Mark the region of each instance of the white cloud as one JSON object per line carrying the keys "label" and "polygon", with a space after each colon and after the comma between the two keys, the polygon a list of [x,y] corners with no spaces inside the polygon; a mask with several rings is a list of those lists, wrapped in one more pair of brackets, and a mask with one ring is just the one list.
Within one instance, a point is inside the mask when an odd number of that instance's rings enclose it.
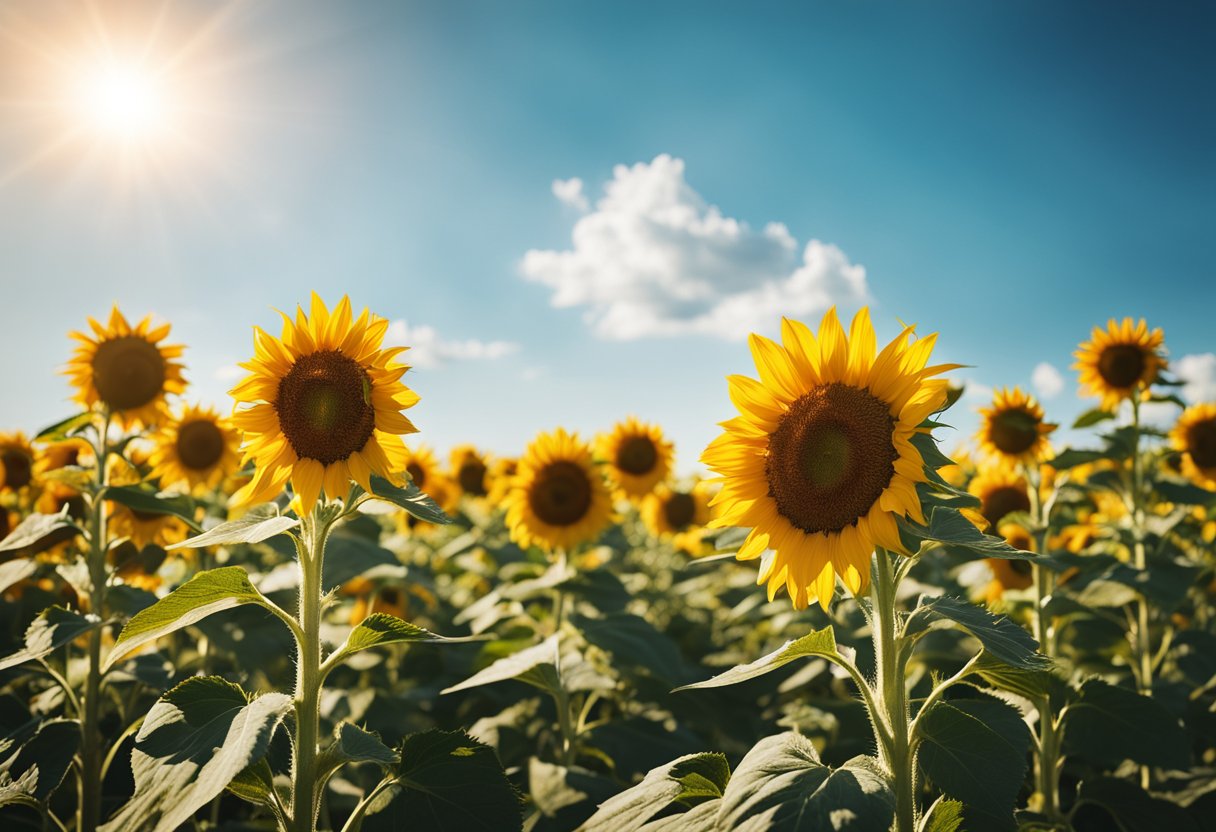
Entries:
{"label": "white cloud", "polygon": [[[585,318],[599,337],[621,340],[698,333],[729,339],[744,339],[749,331],[776,329],[781,314],[806,318],[835,304],[855,307],[869,300],[865,271],[838,248],[812,239],[799,255],[799,244],[782,223],[770,223],[760,230],[727,216],[703,199],[684,179],[684,161],[662,154],[649,163],[617,166],[594,210],[581,217],[573,227],[571,250],[529,250],[518,266],[524,278],[551,287],[554,307],[585,307]],[[580,179],[554,182],[554,193],[567,204],[576,197],[585,200]]]}
{"label": "white cloud", "polygon": [[565,180],[557,179],[553,181],[551,188],[553,194],[562,202],[582,212],[586,212],[589,208],[589,202],[583,191],[583,181],[578,176]]}
{"label": "white cloud", "polygon": [[953,379],[957,383],[963,384],[964,388],[963,394],[963,398],[970,401],[983,402],[990,402],[994,395],[994,387],[974,380],[963,378]]}
{"label": "white cloud", "polygon": [[506,341],[454,340],[442,339],[434,327],[423,325],[411,325],[402,319],[390,322],[385,339],[385,344],[411,347],[402,358],[406,364],[423,368],[436,367],[450,362],[470,360],[495,360],[518,351],[518,344]]}
{"label": "white cloud", "polygon": [[248,372],[236,364],[224,365],[216,369],[213,373],[213,378],[220,381],[236,381],[246,375]]}
{"label": "white cloud", "polygon": [[1040,396],[1045,399],[1055,398],[1065,387],[1065,381],[1059,370],[1053,365],[1047,362],[1040,362],[1034,369],[1032,375],[1032,384]]}
{"label": "white cloud", "polygon": [[1185,383],[1182,389],[1182,397],[1191,404],[1203,402],[1216,401],[1216,354],[1212,353],[1186,355],[1171,364],[1174,374]]}

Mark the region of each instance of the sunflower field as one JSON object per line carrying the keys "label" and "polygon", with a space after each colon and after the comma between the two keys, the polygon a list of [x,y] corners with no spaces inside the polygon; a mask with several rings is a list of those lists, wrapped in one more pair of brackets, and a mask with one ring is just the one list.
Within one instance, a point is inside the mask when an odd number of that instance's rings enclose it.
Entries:
{"label": "sunflower field", "polygon": [[[705,478],[679,478],[663,426],[618,413],[592,438],[546,424],[517,455],[465,445],[439,456],[407,414],[416,402],[405,348],[384,347],[388,321],[342,297],[332,307],[315,294],[271,331],[253,325],[252,348],[224,412],[194,402],[169,324],[112,313],[71,334],[76,350],[64,370],[77,410],[36,434],[0,433],[0,828],[121,832],[181,830],[528,830],[532,832],[1099,830],[1191,832],[1216,828],[1216,403],[1187,406],[1177,394],[1162,332],[1130,318],[1096,327],[1075,353],[1079,387],[1094,404],[1074,425],[1088,441],[1064,448],[1043,405],[1019,388],[996,391],[971,442],[944,450],[936,437],[963,391],[932,355],[937,336],[908,328],[879,345],[867,309],[843,323],[832,309],[815,325],[784,319],[780,341],[751,336],[755,375],[726,378],[719,435],[707,448],[678,449],[704,466]],[[1177,411],[1169,432],[1140,417],[1147,402]]]}

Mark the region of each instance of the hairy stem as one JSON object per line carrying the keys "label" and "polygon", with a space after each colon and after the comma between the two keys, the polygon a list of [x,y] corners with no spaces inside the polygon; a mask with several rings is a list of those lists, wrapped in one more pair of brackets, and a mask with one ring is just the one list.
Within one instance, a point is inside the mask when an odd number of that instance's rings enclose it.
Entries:
{"label": "hairy stem", "polygon": [[899,657],[900,640],[895,601],[898,583],[891,554],[880,548],[876,551],[871,589],[873,606],[873,633],[877,673],[876,685],[881,697],[882,717],[886,721],[887,737],[876,727],[876,734],[896,799],[894,832],[914,832],[917,818],[915,799],[915,762],[909,740],[909,707],[905,682]]}

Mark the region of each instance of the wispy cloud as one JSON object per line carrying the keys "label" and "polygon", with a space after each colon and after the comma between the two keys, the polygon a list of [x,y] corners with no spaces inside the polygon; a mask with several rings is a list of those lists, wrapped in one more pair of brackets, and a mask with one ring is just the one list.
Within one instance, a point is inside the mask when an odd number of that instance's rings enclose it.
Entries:
{"label": "wispy cloud", "polygon": [[475,339],[453,340],[442,338],[434,327],[426,325],[412,325],[402,319],[390,322],[385,339],[386,344],[407,346],[411,348],[404,358],[405,362],[417,367],[430,368],[453,362],[476,360],[496,360],[516,352],[519,348],[517,343],[502,340],[486,341]]}
{"label": "wispy cloud", "polygon": [[[683,160],[662,154],[649,163],[617,166],[594,209],[580,217],[572,229],[572,248],[563,251],[530,249],[518,266],[524,278],[551,287],[554,307],[584,307],[586,320],[599,337],[621,340],[696,333],[741,341],[750,331],[773,331],[782,315],[807,316],[822,312],[832,305],[857,306],[869,300],[865,269],[851,261],[839,248],[813,239],[801,248],[784,224],[773,222],[759,230],[726,215],[687,184]],[[565,203],[578,207],[587,204],[581,179],[554,181],[553,192]]]}
{"label": "wispy cloud", "polygon": [[1032,383],[1039,396],[1045,399],[1050,399],[1060,394],[1065,386],[1065,381],[1060,371],[1053,364],[1046,362],[1040,362],[1034,369],[1032,375]]}

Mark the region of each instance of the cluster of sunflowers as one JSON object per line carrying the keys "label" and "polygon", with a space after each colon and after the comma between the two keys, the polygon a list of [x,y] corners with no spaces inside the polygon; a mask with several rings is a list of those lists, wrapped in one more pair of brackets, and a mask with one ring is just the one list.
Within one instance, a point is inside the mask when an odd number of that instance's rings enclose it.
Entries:
{"label": "cluster of sunflowers", "polygon": [[[561,428],[539,434],[516,459],[460,445],[444,466],[405,414],[420,398],[404,382],[403,348],[384,348],[388,321],[341,299],[331,310],[316,294],[272,335],[258,327],[230,417],[187,401],[180,346],[168,345],[169,325],[130,324],[118,310],[83,334],[67,370],[82,411],[36,435],[0,434],[0,693],[0,815],[19,827],[165,831],[179,828],[644,830],[825,829],[1148,829],[1139,816],[1198,830],[1216,798],[1214,577],[1216,525],[1216,403],[1187,406],[1172,392],[1162,333],[1129,319],[1097,329],[1076,355],[1082,393],[1100,399],[1073,427],[1102,427],[1097,448],[1055,449],[1043,405],[1018,388],[996,392],[971,446],[944,456],[933,433],[963,392],[944,377],[958,365],[929,363],[936,338],[907,327],[880,349],[866,309],[845,328],[832,309],[816,329],[784,319],[779,342],[754,334],[749,342],[759,377],[727,378],[736,412],[701,457],[712,478],[676,478],[673,445],[658,426],[630,417],[589,442]],[[1142,418],[1144,405],[1183,408],[1168,435]]]}

